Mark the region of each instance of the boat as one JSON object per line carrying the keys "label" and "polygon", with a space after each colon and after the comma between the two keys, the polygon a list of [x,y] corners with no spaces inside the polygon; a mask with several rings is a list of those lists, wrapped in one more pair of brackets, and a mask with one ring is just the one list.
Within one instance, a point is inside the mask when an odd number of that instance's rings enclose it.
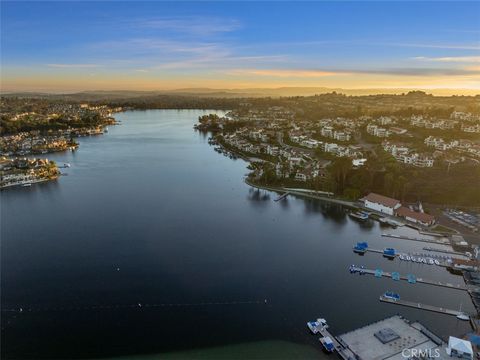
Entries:
{"label": "boat", "polygon": [[359,212],[353,212],[349,213],[349,216],[359,220],[364,221],[368,220],[369,214],[365,212],[361,211],[357,211]]}
{"label": "boat", "polygon": [[70,163],[64,163],[64,167],[66,168],[70,168],[71,167]]}
{"label": "boat", "polygon": [[307,326],[312,333],[312,334],[316,334],[319,333],[320,329],[324,329],[328,328],[328,326],[326,320],[322,318],[319,318],[315,321],[313,321],[307,322]]}
{"label": "boat", "polygon": [[356,253],[361,254],[365,254],[368,248],[368,243],[366,242],[359,242],[353,247],[353,251]]}
{"label": "boat", "polygon": [[383,252],[383,256],[388,258],[391,259],[395,258],[396,254],[395,249],[393,248],[385,248]]}
{"label": "boat", "polygon": [[436,259],[434,259],[434,261],[435,265],[439,266],[440,264],[440,262]]}
{"label": "boat", "polygon": [[434,265],[434,260],[430,258],[429,260],[428,258],[428,264],[430,265]]}
{"label": "boat", "polygon": [[384,299],[385,298],[390,299],[395,301],[400,300],[400,298],[399,294],[389,291],[388,291],[383,294]]}
{"label": "boat", "polygon": [[334,350],[334,344],[331,338],[327,336],[319,339],[319,340],[322,344],[324,348],[327,352],[332,353]]}
{"label": "boat", "polygon": [[33,184],[29,183],[26,183],[22,184],[22,187],[29,187]]}
{"label": "boat", "polygon": [[457,317],[457,319],[464,321],[469,321],[470,319],[470,317],[462,311],[462,302],[460,305],[459,314],[455,317]]}

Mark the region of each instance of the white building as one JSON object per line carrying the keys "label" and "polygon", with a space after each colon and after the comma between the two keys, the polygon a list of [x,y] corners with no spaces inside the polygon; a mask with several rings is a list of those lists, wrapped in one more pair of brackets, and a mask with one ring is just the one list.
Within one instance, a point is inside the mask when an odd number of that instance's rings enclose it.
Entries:
{"label": "white building", "polygon": [[452,358],[463,359],[473,359],[473,355],[474,355],[471,343],[472,342],[464,340],[451,336],[449,338],[448,346],[446,349],[447,354]]}
{"label": "white building", "polygon": [[358,159],[352,159],[352,163],[353,167],[359,167],[364,165],[367,160],[366,158],[362,158]]}
{"label": "white building", "polygon": [[384,213],[391,215],[394,215],[396,209],[400,208],[402,203],[398,200],[381,195],[374,193],[370,193],[365,197],[360,200],[364,202],[365,207],[379,212]]}

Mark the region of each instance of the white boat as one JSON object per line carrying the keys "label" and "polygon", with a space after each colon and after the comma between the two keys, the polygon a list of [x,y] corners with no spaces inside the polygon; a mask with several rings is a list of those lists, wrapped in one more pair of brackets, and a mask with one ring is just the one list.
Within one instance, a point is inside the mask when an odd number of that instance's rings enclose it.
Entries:
{"label": "white boat", "polygon": [[319,324],[315,321],[311,321],[313,322],[307,322],[307,327],[308,327],[312,334],[317,334],[319,331]]}
{"label": "white boat", "polygon": [[307,326],[313,334],[317,334],[321,329],[325,329],[328,328],[328,325],[325,319],[321,318],[319,318],[315,321],[313,321],[307,322]]}
{"label": "white boat", "polygon": [[467,315],[463,313],[460,314],[456,316],[457,318],[458,319],[464,321],[469,321],[470,319],[471,318]]}
{"label": "white boat", "polygon": [[22,184],[22,187],[29,187],[33,184],[29,183],[26,183]]}
{"label": "white boat", "polygon": [[431,259],[428,259],[428,264],[430,265],[434,265],[435,264],[433,259],[429,258]]}
{"label": "white boat", "polygon": [[323,337],[319,339],[323,346],[326,351],[331,353],[332,352],[334,351],[334,344],[331,338],[327,336],[328,337]]}
{"label": "white boat", "polygon": [[407,255],[406,258],[407,261],[412,261],[412,258],[411,257]]}
{"label": "white boat", "polygon": [[440,262],[436,259],[434,259],[435,266],[436,265],[440,265]]}

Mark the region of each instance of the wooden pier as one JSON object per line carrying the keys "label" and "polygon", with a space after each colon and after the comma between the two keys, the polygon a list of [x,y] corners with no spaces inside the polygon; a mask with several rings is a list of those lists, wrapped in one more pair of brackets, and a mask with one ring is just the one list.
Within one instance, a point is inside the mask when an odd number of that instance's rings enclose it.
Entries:
{"label": "wooden pier", "polygon": [[277,198],[273,200],[276,202],[280,201],[287,197],[289,194],[288,190],[287,192],[286,192]]}
{"label": "wooden pier", "polygon": [[436,244],[441,245],[450,245],[448,241],[443,241],[431,239],[421,238],[417,238],[405,236],[394,234],[383,233],[381,237],[384,237],[407,240],[421,242]]}
{"label": "wooden pier", "polygon": [[[431,280],[420,278],[416,278],[416,283],[420,283],[435,286],[447,288],[454,289],[462,291],[469,291],[466,285],[457,284],[457,285],[449,283],[445,283],[438,281]],[[376,275],[376,270],[369,269],[353,266],[349,268],[353,270],[357,273],[361,273],[365,274]],[[392,273],[388,272],[382,271],[381,275],[384,277],[392,278]],[[398,280],[404,280],[408,281],[408,277],[401,275]]]}
{"label": "wooden pier", "polygon": [[434,306],[426,304],[418,303],[399,299],[397,300],[391,299],[386,297],[382,295],[379,299],[380,301],[393,304],[409,307],[421,310],[429,311],[443,314],[448,315],[457,316],[465,314],[459,311],[448,309],[441,307]]}

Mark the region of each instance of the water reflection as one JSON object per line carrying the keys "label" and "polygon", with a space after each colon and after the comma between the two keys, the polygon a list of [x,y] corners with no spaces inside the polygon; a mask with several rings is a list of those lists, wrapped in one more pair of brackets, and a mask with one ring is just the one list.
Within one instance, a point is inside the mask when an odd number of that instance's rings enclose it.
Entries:
{"label": "water reflection", "polygon": [[270,193],[264,190],[259,189],[250,187],[248,191],[247,199],[255,206],[261,205],[262,206],[268,205],[270,201],[271,197],[270,198]]}

